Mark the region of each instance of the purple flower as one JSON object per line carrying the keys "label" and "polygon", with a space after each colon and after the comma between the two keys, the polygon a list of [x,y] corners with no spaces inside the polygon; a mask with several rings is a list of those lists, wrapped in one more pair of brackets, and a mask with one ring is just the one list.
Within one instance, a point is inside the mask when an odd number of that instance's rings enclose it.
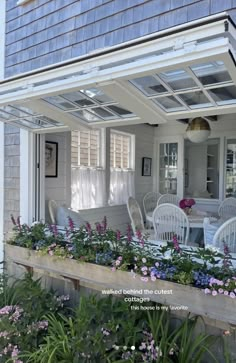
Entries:
{"label": "purple flower", "polygon": [[128,224],[127,229],[127,241],[130,242],[132,241],[132,229],[130,224]]}
{"label": "purple flower", "polygon": [[16,226],[16,222],[14,217],[12,213],[11,215],[11,220],[14,226],[15,224]]}
{"label": "purple flower", "polygon": [[68,222],[70,230],[70,231],[74,231],[75,226],[73,221],[71,217],[69,215],[68,218]]}
{"label": "purple flower", "polygon": [[116,232],[116,237],[117,241],[120,241],[121,237],[121,233],[118,229]]}
{"label": "purple flower", "polygon": [[99,235],[101,234],[102,230],[102,228],[101,224],[97,222],[96,225],[96,229]]}
{"label": "purple flower", "polygon": [[58,235],[58,230],[57,225],[53,225],[52,228],[53,226],[53,233],[56,238]]}
{"label": "purple flower", "polygon": [[229,296],[232,298],[235,298],[235,293],[234,292],[230,292]]}
{"label": "purple flower", "polygon": [[174,248],[177,253],[181,253],[181,249],[178,242],[176,234],[173,238],[173,242]]}
{"label": "purple flower", "polygon": [[103,231],[105,232],[107,229],[107,219],[105,215],[102,222]]}
{"label": "purple flower", "polygon": [[136,233],[136,235],[142,247],[144,247],[144,241],[143,236],[141,230],[137,230]]}
{"label": "purple flower", "polygon": [[86,225],[85,225],[88,235],[91,236],[92,230],[91,226],[89,222],[86,222]]}
{"label": "purple flower", "polygon": [[21,225],[20,220],[20,216],[17,217],[17,222],[18,226]]}

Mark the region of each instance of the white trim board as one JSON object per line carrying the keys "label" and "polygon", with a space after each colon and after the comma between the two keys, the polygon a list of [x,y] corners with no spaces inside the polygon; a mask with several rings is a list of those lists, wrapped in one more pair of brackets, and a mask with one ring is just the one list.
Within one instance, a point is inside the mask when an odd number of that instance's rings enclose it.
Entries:
{"label": "white trim board", "polygon": [[[4,255],[4,133],[5,125],[2,123],[0,123],[0,262],[3,261]],[[0,265],[0,270],[4,267]]]}
{"label": "white trim board", "polygon": [[0,81],[4,79],[5,69],[5,40],[6,34],[5,36],[6,17],[6,1],[8,0],[1,0],[0,22]]}

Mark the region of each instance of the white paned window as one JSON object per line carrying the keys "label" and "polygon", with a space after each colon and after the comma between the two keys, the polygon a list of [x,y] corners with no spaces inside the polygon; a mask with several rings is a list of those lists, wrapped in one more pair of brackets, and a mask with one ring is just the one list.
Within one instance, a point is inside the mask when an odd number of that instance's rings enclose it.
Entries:
{"label": "white paned window", "polygon": [[91,168],[101,167],[101,154],[100,150],[101,138],[101,132],[98,130],[93,130],[89,131],[72,131],[72,163],[74,166],[85,167],[93,167]]}
{"label": "white paned window", "polygon": [[110,196],[109,203],[113,205],[120,204],[125,204],[127,201],[129,196],[134,196],[135,192],[134,187],[134,145],[135,141],[134,139],[134,135],[119,132],[115,131],[111,131],[110,146]]}
{"label": "white paned window", "polygon": [[72,184],[71,188],[72,192],[71,205],[74,210],[94,208],[104,206],[106,193],[105,190],[105,171],[103,165],[101,146],[103,134],[101,130],[92,130],[90,131],[72,131],[71,136],[71,153],[72,175]]}

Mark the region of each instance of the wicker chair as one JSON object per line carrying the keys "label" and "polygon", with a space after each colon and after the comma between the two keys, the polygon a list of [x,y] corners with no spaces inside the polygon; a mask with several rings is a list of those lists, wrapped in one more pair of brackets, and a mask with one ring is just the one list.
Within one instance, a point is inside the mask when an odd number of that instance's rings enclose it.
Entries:
{"label": "wicker chair", "polygon": [[222,251],[224,251],[224,245],[226,244],[228,247],[230,252],[235,253],[236,253],[236,217],[234,217],[229,219],[224,223],[222,224],[216,232],[213,238],[213,245],[218,248]]}
{"label": "wicker chair", "polygon": [[173,204],[177,206],[179,206],[180,198],[176,196],[178,195],[172,194],[164,194],[160,196],[157,202],[157,205],[160,205],[166,203]]}
{"label": "wicker chair", "polygon": [[53,224],[57,224],[56,215],[57,210],[58,206],[55,200],[49,200],[48,205],[49,214],[50,218],[50,222]]}
{"label": "wicker chair", "polygon": [[172,241],[174,236],[176,236],[179,243],[187,244],[189,237],[189,221],[187,216],[184,211],[177,206],[173,204],[169,203],[165,203],[157,206],[153,213],[153,221],[155,233],[155,239],[158,241]]}
{"label": "wicker chair", "polygon": [[236,216],[236,198],[232,197],[231,197],[224,199],[224,200],[219,207],[218,212],[220,218],[226,219],[225,220],[233,217]]}
{"label": "wicker chair", "polygon": [[148,225],[150,222],[147,221],[147,215],[150,214],[148,215],[152,214],[155,209],[157,205],[157,202],[160,196],[160,194],[156,192],[149,192],[147,193],[146,193],[143,199],[143,207],[146,221],[146,225]]}

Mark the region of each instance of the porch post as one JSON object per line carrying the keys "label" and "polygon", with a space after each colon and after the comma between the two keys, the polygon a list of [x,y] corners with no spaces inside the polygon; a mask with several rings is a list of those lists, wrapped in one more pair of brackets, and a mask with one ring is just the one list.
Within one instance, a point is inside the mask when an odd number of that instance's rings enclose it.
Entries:
{"label": "porch post", "polygon": [[[4,137],[5,127],[3,122],[0,122],[0,262],[2,262],[4,258],[4,157],[5,159],[4,150]],[[5,35],[6,13],[6,0],[1,1],[0,24],[0,40],[1,38],[0,47],[0,80],[4,80],[5,70]],[[0,265],[0,271],[3,267],[3,265]]]}
{"label": "porch post", "polygon": [[20,210],[21,222],[24,223],[31,224],[33,220],[34,214],[34,201],[33,194],[35,189],[34,186],[34,167],[33,163],[34,159],[34,151],[33,144],[34,136],[31,132],[21,129],[20,132]]}
{"label": "porch post", "polygon": [[[0,122],[0,156],[1,154],[0,161],[0,262],[2,262],[4,258],[4,156],[4,131],[5,127],[3,122]],[[3,267],[2,264],[1,266],[0,264],[0,271]]]}
{"label": "porch post", "polygon": [[106,205],[108,205],[110,194],[110,128],[106,128],[105,131],[105,174],[105,178],[106,196]]}

